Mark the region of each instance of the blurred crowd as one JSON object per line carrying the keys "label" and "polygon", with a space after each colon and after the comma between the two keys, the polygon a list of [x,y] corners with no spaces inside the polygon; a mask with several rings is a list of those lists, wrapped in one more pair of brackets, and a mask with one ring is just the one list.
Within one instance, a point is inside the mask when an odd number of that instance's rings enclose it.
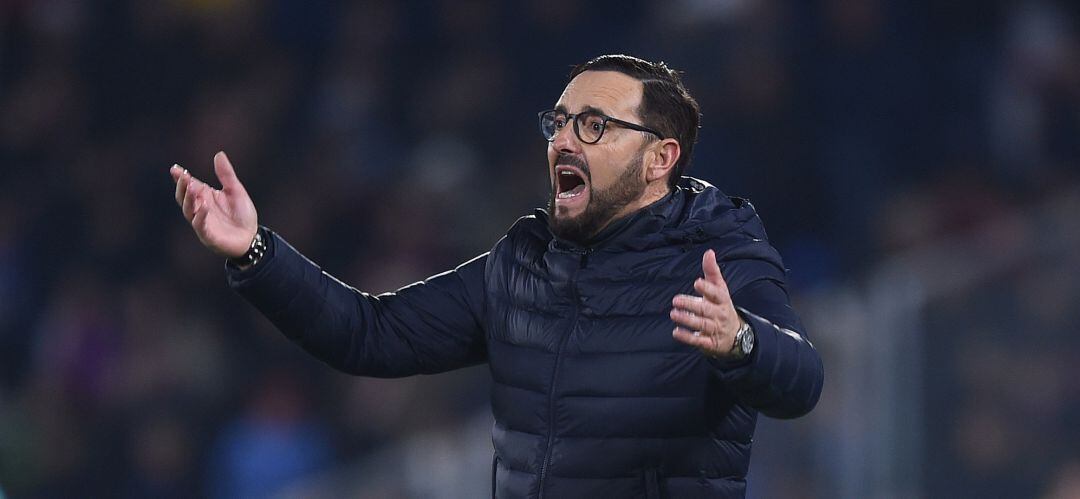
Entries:
{"label": "blurred crowd", "polygon": [[[416,463],[435,454],[454,461],[454,433],[486,425],[488,376],[483,366],[442,375],[388,381],[348,377],[309,359],[224,285],[222,259],[204,251],[178,212],[167,168],[175,162],[212,181],[211,155],[226,149],[265,223],[332,274],[362,290],[380,293],[423,278],[487,250],[516,218],[546,203],[549,177],[535,115],[556,101],[571,66],[602,53],[629,53],[677,67],[704,110],[701,138],[689,173],[753,201],[792,272],[793,295],[823,293],[865,277],[883,260],[1018,214],[1080,184],[1080,7],[1066,1],[706,0],[643,1],[489,0],[246,1],[242,0],[0,0],[0,445],[0,490],[16,497],[264,497],[343,475],[383,477],[347,484],[353,497],[470,497],[469,484],[486,484],[490,461],[434,490],[371,463],[390,452]],[[923,492],[932,497],[1033,496],[1080,493],[1080,417],[1077,254],[1050,252],[1051,257],[1026,260],[933,302],[927,311]],[[829,415],[857,410],[830,397],[830,350],[845,341],[832,335],[821,343],[828,378],[821,408],[805,422],[791,423],[790,454],[755,452],[751,495],[837,497],[828,451]],[[1015,228],[1014,234],[1079,233],[1076,224]],[[487,453],[489,442],[481,429],[468,445]],[[442,442],[436,454],[422,442]]]}

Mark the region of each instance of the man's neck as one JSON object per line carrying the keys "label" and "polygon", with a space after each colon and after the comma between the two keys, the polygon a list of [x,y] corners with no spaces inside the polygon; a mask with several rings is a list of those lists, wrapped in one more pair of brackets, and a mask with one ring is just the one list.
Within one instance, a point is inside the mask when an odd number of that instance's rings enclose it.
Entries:
{"label": "man's neck", "polygon": [[672,188],[664,181],[659,189],[654,189],[650,193],[650,186],[646,186],[646,190],[641,196],[638,201],[629,205],[621,211],[602,227],[585,242],[585,245],[592,245],[609,237],[620,230],[634,215],[651,206],[663,199],[672,192]]}
{"label": "man's neck", "polygon": [[665,178],[648,184],[638,200],[625,206],[621,211],[614,216],[608,225],[617,221],[625,218],[653,204],[667,196],[672,190]]}

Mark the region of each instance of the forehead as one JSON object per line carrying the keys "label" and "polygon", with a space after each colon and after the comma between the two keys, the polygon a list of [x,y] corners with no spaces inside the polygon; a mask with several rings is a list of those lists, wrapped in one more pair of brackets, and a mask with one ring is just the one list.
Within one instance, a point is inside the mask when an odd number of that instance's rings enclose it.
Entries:
{"label": "forehead", "polygon": [[632,77],[616,71],[585,71],[574,78],[565,88],[556,105],[557,108],[561,108],[571,113],[577,113],[588,107],[596,108],[612,116],[624,119],[637,118],[636,111],[641,101],[643,90],[643,84]]}

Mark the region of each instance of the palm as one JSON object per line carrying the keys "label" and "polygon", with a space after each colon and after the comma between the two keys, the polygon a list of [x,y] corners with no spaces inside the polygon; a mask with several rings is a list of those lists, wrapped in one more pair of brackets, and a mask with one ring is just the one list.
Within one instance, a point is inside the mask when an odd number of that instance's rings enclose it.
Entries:
{"label": "palm", "polygon": [[222,185],[222,189],[216,189],[197,179],[181,168],[174,166],[170,171],[176,184],[176,199],[185,217],[191,224],[199,240],[208,248],[227,257],[238,257],[246,252],[257,229],[257,212],[248,194],[236,176],[233,168],[226,155],[222,152],[214,156],[215,172]]}
{"label": "palm", "polygon": [[[256,226],[256,212],[253,204],[248,196],[231,195],[224,190],[213,189],[208,192],[207,211],[200,224],[192,223],[196,233],[203,244],[222,253],[230,255],[243,254],[248,248],[251,239],[248,234],[253,234]],[[197,213],[196,222],[199,220]]]}

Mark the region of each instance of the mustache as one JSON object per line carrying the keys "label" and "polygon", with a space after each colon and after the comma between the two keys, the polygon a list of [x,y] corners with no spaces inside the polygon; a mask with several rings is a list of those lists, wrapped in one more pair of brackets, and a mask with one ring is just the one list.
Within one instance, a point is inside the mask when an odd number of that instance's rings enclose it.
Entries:
{"label": "mustache", "polygon": [[564,153],[559,153],[554,164],[563,164],[577,167],[581,169],[589,181],[591,181],[591,172],[587,163],[580,157]]}

